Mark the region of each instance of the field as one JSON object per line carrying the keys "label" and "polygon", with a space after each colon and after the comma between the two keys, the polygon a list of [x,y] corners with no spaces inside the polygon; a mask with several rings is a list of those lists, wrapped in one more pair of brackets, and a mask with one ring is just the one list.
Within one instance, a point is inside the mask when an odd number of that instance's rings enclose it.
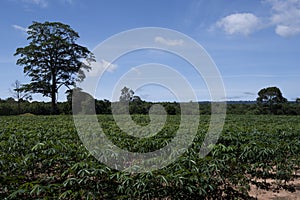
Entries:
{"label": "field", "polygon": [[[86,149],[80,140],[73,122],[72,116],[63,115],[61,116],[18,116],[0,117],[0,199],[206,199],[250,199],[255,197],[253,192],[248,193],[250,189],[281,191],[285,190],[293,194],[297,188],[291,181],[299,179],[300,156],[300,116],[248,115],[227,115],[222,135],[210,153],[202,159],[199,155],[199,151],[204,135],[208,128],[209,116],[201,116],[197,134],[190,148],[175,162],[160,170],[144,173],[136,174],[114,170],[96,160]],[[180,116],[168,116],[166,124],[158,134],[150,138],[138,139],[128,135],[118,128],[111,115],[99,115],[97,119],[101,122],[102,127],[108,138],[121,148],[134,152],[146,152],[153,151],[164,146],[173,138],[180,124]],[[134,115],[134,120],[139,124],[144,125],[150,122],[147,115]]]}

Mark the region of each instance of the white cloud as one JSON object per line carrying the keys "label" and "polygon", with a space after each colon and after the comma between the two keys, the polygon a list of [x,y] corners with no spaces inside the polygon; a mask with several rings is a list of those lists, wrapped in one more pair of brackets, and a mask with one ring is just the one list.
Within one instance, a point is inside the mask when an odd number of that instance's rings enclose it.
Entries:
{"label": "white cloud", "polygon": [[272,14],[270,18],[271,22],[271,24],[276,26],[275,31],[278,35],[285,37],[291,36],[295,35],[300,34],[300,0],[265,0],[272,5]]}
{"label": "white cloud", "polygon": [[133,70],[137,75],[141,75],[141,71],[137,68],[136,67],[132,67],[131,70]]}
{"label": "white cloud", "polygon": [[275,32],[279,35],[285,37],[293,36],[299,34],[300,34],[300,27],[294,26],[278,25],[277,24]]}
{"label": "white cloud", "polygon": [[29,29],[18,25],[12,25],[12,27],[16,30],[22,31],[22,32],[26,33],[28,30]]}
{"label": "white cloud", "polygon": [[103,61],[102,59],[101,64],[103,67],[104,68],[106,68],[106,71],[110,72],[114,72],[117,68],[117,65],[115,64],[110,63],[104,60]]}
{"label": "white cloud", "polygon": [[228,34],[237,34],[248,35],[252,33],[260,28],[260,19],[253,14],[251,13],[238,13],[236,14],[232,14],[225,17],[221,19],[216,23],[217,27],[221,28]]}
{"label": "white cloud", "polygon": [[251,13],[238,13],[229,15],[219,20],[216,24],[216,26],[224,30],[228,34],[239,34],[248,35],[260,29],[265,28],[271,27],[275,26],[275,31],[279,36],[286,37],[292,36],[300,34],[300,0],[263,0],[271,5],[271,15],[267,19],[269,20],[264,20],[264,25],[262,22],[263,17],[258,17]]}
{"label": "white cloud", "polygon": [[88,77],[89,76],[97,76],[101,74],[101,73],[105,71],[110,72],[114,72],[117,68],[118,66],[115,64],[113,64],[103,59],[101,61],[93,62],[91,67],[93,68],[88,72],[86,73]]}
{"label": "white cloud", "polygon": [[157,44],[158,43],[169,46],[179,46],[183,45],[184,41],[181,39],[177,39],[179,40],[173,39],[174,40],[170,39],[164,38],[160,36],[158,36],[154,38],[154,40]]}
{"label": "white cloud", "polygon": [[48,6],[48,2],[45,0],[22,0],[22,2],[29,4],[33,4],[41,7],[44,8]]}
{"label": "white cloud", "polygon": [[21,26],[14,24],[12,26],[15,30],[20,31],[25,35],[27,35],[27,32],[29,29],[22,26]]}

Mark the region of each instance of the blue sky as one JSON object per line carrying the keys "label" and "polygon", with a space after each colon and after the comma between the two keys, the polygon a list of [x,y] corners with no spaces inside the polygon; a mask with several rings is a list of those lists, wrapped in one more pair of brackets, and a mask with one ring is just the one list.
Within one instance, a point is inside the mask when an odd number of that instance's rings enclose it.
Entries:
{"label": "blue sky", "polygon": [[[28,83],[30,79],[24,76],[22,67],[15,64],[18,57],[12,56],[17,48],[28,44],[25,29],[34,21],[58,21],[68,24],[80,34],[78,42],[92,50],[100,43],[111,36],[120,32],[135,28],[148,27],[161,27],[175,30],[187,35],[202,45],[216,64],[222,76],[228,100],[255,100],[259,89],[270,86],[276,86],[280,88],[284,96],[290,100],[300,97],[300,0],[200,0],[174,0],[170,1],[154,0],[150,1],[142,0],[91,0],[87,1],[75,0],[2,0],[0,8],[1,45],[0,50],[0,98],[4,99],[12,95],[9,91],[14,80],[18,80],[22,83]],[[185,76],[194,89],[199,100],[210,100],[205,84],[201,78],[195,74],[191,66],[181,59],[164,52],[146,50],[125,55],[115,61],[105,73],[99,83],[101,87],[95,94],[98,99],[112,99],[111,91],[120,77],[128,71],[134,70],[136,66],[151,62],[161,63],[170,66]],[[154,101],[167,100],[172,101],[177,99],[168,89],[153,85],[149,85],[136,90],[136,94],[142,97],[142,99]],[[59,101],[65,100],[63,87],[59,94]],[[38,100],[51,101],[36,94],[33,99]],[[167,38],[160,38],[164,41],[175,42]],[[105,60],[100,60],[104,66]],[[197,83],[194,79],[200,79]]]}

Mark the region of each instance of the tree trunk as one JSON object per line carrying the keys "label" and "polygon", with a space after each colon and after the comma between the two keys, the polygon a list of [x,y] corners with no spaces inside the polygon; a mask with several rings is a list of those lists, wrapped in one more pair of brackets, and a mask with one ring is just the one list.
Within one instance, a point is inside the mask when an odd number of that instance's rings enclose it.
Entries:
{"label": "tree trunk", "polygon": [[52,115],[58,114],[58,112],[56,100],[56,76],[54,70],[52,73],[52,78],[51,93],[51,114],[54,114]]}
{"label": "tree trunk", "polygon": [[58,111],[56,101],[56,92],[55,91],[53,92],[52,90],[51,95],[51,114],[58,114]]}

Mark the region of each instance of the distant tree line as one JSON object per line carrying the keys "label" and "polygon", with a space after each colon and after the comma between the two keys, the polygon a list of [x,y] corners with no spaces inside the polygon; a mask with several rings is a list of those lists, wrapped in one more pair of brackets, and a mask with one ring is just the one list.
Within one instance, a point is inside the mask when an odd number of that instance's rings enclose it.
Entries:
{"label": "distant tree line", "polygon": [[[271,113],[266,107],[261,107],[254,103],[256,102],[251,103],[247,102],[231,102],[227,104],[227,114],[264,114],[287,115],[300,115],[300,103],[292,102],[288,102],[275,108],[274,107]],[[0,98],[0,115],[15,115],[29,113],[37,115],[48,115],[52,114],[51,106],[51,102],[40,102],[36,101],[30,102],[26,100],[21,100],[19,104],[21,108],[19,111],[18,106],[18,102],[12,98],[8,98],[4,100]],[[129,102],[129,110],[130,114],[148,114],[149,109],[155,103],[151,102],[142,101],[140,102]],[[96,114],[111,114],[111,102],[105,99],[103,100],[95,100],[95,110]],[[161,106],[162,104],[169,115],[173,115],[180,114],[180,104],[177,102],[160,102]],[[71,102],[58,102],[57,105],[58,114],[72,114],[72,106]],[[208,102],[199,102],[199,113],[203,115],[207,115],[211,114],[211,104]],[[80,110],[81,108],[76,110],[79,112],[84,113],[90,114],[88,111]],[[191,109],[190,114],[197,112]]]}
{"label": "distant tree line", "polygon": [[[94,113],[99,114],[112,114],[112,110],[111,105],[121,102],[129,104],[129,114],[148,114],[149,110],[151,106],[158,103],[144,101],[139,96],[135,96],[133,91],[125,86],[121,91],[119,102],[111,102],[105,99],[101,100],[94,99],[93,97],[77,88],[67,91],[67,102],[57,102],[57,114],[78,114],[82,113],[86,114],[90,114]],[[281,91],[275,87],[268,87],[270,88],[265,88],[259,91],[257,100],[252,102],[236,101],[227,103],[227,114],[263,114],[286,115],[300,115],[300,102],[298,97],[295,102],[288,102],[282,95]],[[0,115],[13,115],[29,113],[37,115],[46,115],[53,114],[52,106],[51,102],[41,102],[35,101],[31,102],[27,100],[10,98],[3,100],[0,99]],[[181,110],[179,102],[158,102],[164,107],[167,114],[172,115],[180,114]],[[203,115],[211,114],[211,102],[198,102],[199,107],[199,111],[190,109],[187,114],[197,114],[197,112]],[[72,104],[72,98],[75,94],[77,102]],[[119,110],[122,114],[124,107],[120,106]],[[195,102],[188,102],[184,104],[190,104]]]}

